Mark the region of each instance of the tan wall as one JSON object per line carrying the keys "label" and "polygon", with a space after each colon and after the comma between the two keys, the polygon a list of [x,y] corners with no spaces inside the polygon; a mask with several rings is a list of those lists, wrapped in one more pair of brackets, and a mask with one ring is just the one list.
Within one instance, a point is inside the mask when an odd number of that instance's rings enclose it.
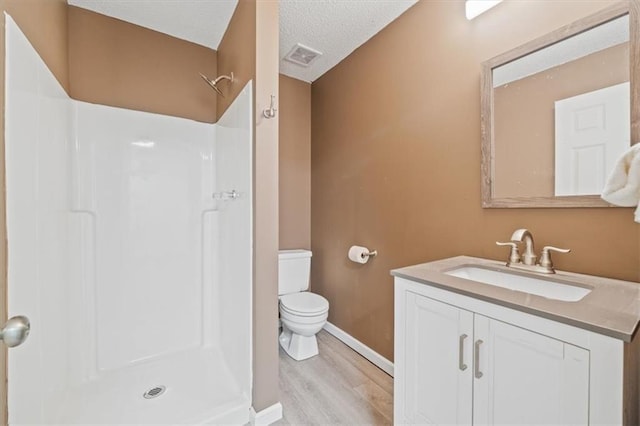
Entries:
{"label": "tan wall", "polygon": [[217,96],[217,109],[218,119],[222,116],[228,107],[245,86],[248,81],[255,80],[256,56],[256,0],[240,0],[222,40],[218,48],[218,74],[223,75],[229,75],[233,71],[235,82],[221,87],[225,97]]}
{"label": "tan wall", "polygon": [[[44,61],[67,92],[69,91],[68,46],[67,21],[67,7],[66,0],[0,0],[1,9],[11,15]],[[4,49],[4,27],[2,37],[2,49]]]}
{"label": "tan wall", "polygon": [[218,69],[220,74],[227,74],[233,71],[237,80],[230,88],[227,97],[218,99],[218,113],[220,117],[249,80],[254,80],[254,214],[253,357],[253,406],[257,412],[276,403],[279,399],[277,326],[278,312],[277,284],[278,214],[278,118],[267,120],[262,117],[262,110],[268,106],[270,94],[278,94],[278,1],[240,0],[218,50]]}
{"label": "tan wall", "polygon": [[[462,254],[504,260],[509,254],[494,241],[508,239],[515,228],[527,227],[535,234],[537,250],[546,244],[572,248],[572,253],[553,258],[559,269],[632,280],[640,279],[640,226],[633,222],[632,209],[482,209],[480,195],[480,63],[490,58],[609,5],[610,1],[568,0],[548,2],[507,1],[470,22],[465,19],[463,1],[421,1],[312,85],[312,287],[330,300],[330,321],[389,359],[393,358],[393,289],[389,269]],[[380,255],[364,266],[347,261],[347,250],[354,243],[378,250]]]}
{"label": "tan wall", "polygon": [[280,113],[279,135],[279,249],[311,248],[311,231],[310,226],[311,210],[311,84],[291,78],[281,74],[280,79],[279,109]]}
{"label": "tan wall", "polygon": [[76,7],[69,7],[69,54],[70,96],[82,101],[191,119],[203,122],[216,122],[216,93],[199,77],[199,71],[213,79],[217,73],[217,56],[214,50],[155,31]]}
{"label": "tan wall", "polygon": [[[69,81],[67,59],[67,10],[66,0],[1,0],[0,5],[1,9],[11,15],[64,88],[68,91]],[[6,316],[6,231],[5,198],[3,190],[0,200],[0,236],[2,242],[0,246],[0,323],[4,323]],[[6,386],[6,347],[0,344],[0,425],[7,425]],[[0,187],[5,188],[4,153],[4,108],[0,119]],[[5,39],[4,19],[2,19],[2,28],[0,28],[0,81],[4,82],[5,60]],[[4,105],[4,84],[0,84],[0,105]]]}
{"label": "tan wall", "polygon": [[262,117],[262,111],[270,105],[270,95],[278,95],[279,43],[279,14],[278,1],[259,0],[256,7],[256,107],[254,188],[255,192],[254,216],[255,220],[255,263],[254,350],[254,377],[253,406],[258,411],[277,403],[279,399],[278,305],[278,169],[278,134],[279,114],[270,120]]}
{"label": "tan wall", "polygon": [[629,43],[624,43],[504,85],[494,89],[494,170],[493,191],[494,197],[555,196],[555,101],[575,96],[629,81]]}

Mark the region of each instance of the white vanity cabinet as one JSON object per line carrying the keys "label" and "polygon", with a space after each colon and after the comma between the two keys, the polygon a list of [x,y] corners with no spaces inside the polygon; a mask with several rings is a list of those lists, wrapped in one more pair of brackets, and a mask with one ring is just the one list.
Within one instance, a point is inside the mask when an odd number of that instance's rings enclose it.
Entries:
{"label": "white vanity cabinet", "polygon": [[394,419],[396,424],[477,425],[530,425],[549,424],[560,425],[623,424],[623,342],[613,338],[424,284],[396,276],[395,281],[395,356]]}
{"label": "white vanity cabinet", "polygon": [[514,425],[520,424],[587,425],[589,417],[589,351],[556,339],[476,314],[474,318],[474,357],[477,361],[474,367],[473,396],[473,419],[475,424],[491,424]]}
{"label": "white vanity cabinet", "polygon": [[400,386],[404,392],[402,400],[396,399],[394,418],[396,423],[415,424],[470,424],[472,419],[472,370],[471,359],[474,318],[471,312],[421,296],[408,291],[403,293],[406,318],[402,325],[397,323],[395,337],[403,342],[397,342],[394,383],[396,394]]}

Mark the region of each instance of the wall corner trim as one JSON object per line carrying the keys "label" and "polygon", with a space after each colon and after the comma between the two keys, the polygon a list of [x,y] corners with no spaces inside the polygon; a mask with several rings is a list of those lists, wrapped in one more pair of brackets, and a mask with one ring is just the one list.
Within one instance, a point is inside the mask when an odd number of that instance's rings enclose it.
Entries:
{"label": "wall corner trim", "polygon": [[250,412],[251,426],[267,426],[283,418],[283,408],[280,402],[278,402],[264,409],[257,413],[252,406]]}
{"label": "wall corner trim", "polygon": [[392,377],[394,376],[394,364],[390,361],[375,351],[341,329],[329,322],[327,322],[324,327],[326,331],[350,347],[379,368]]}

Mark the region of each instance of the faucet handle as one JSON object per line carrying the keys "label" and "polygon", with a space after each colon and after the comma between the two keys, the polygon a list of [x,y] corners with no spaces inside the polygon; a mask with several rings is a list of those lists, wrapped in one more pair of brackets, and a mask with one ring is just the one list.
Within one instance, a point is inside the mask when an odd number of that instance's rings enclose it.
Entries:
{"label": "faucet handle", "polygon": [[553,261],[552,263],[550,252],[554,251],[562,253],[568,253],[572,250],[568,249],[564,249],[551,246],[544,246],[541,255],[540,262],[540,266],[548,269],[553,270]]}
{"label": "faucet handle", "polygon": [[496,245],[501,246],[511,246],[511,249],[507,266],[512,264],[519,263],[521,258],[520,259],[520,254],[519,252],[517,243],[513,242],[496,242]]}

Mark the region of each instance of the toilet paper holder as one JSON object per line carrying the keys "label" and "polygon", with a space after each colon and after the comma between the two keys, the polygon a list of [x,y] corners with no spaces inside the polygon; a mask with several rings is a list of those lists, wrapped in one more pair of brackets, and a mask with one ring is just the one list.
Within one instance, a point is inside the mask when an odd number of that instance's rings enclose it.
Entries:
{"label": "toilet paper holder", "polygon": [[371,250],[366,247],[354,245],[349,248],[347,255],[347,258],[351,261],[357,264],[365,264],[373,257],[377,256],[377,250]]}
{"label": "toilet paper holder", "polygon": [[366,257],[374,257],[378,255],[377,250],[373,250],[365,253],[361,253],[361,257],[364,259]]}

